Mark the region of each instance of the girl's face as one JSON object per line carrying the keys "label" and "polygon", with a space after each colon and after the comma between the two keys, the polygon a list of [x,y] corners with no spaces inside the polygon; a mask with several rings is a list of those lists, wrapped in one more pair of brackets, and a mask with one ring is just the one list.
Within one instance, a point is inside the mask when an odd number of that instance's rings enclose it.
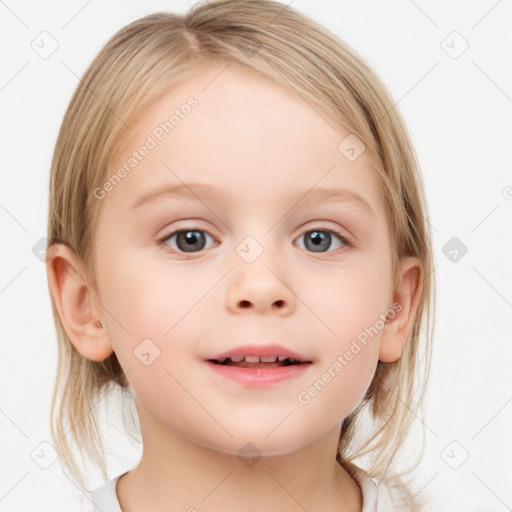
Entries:
{"label": "girl's face", "polygon": [[[141,422],[152,421],[196,443],[233,454],[250,441],[263,454],[285,454],[334,430],[361,400],[371,381],[378,359],[383,317],[393,305],[390,238],[383,205],[368,152],[349,134],[306,102],[276,84],[249,71],[232,65],[202,68],[176,86],[151,107],[132,129],[131,138],[110,173],[111,182],[95,192],[101,208],[95,236],[94,257],[103,325],[134,392]],[[216,371],[207,358],[247,345],[276,344],[308,360],[293,377],[263,386],[235,381]]]}

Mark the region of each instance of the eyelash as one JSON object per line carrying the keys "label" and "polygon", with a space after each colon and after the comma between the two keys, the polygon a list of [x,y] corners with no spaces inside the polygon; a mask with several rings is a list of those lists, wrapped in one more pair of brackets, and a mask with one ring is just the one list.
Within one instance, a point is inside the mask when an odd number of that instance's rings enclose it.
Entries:
{"label": "eyelash", "polygon": [[[186,228],[177,229],[165,235],[157,240],[158,245],[163,247],[164,250],[175,253],[175,250],[170,248],[166,243],[171,237],[181,232],[194,231],[199,231],[207,233],[216,243],[218,241],[212,235],[202,228],[196,227],[188,227]],[[341,232],[335,229],[319,225],[305,231],[301,235],[314,231],[324,231],[335,234],[340,240],[346,248],[355,247]],[[328,251],[324,253],[317,253],[320,254],[324,254],[328,255],[335,254],[344,247],[336,249],[335,251]],[[189,254],[191,255],[199,253],[203,251],[198,251],[195,253],[177,252],[184,255]]]}

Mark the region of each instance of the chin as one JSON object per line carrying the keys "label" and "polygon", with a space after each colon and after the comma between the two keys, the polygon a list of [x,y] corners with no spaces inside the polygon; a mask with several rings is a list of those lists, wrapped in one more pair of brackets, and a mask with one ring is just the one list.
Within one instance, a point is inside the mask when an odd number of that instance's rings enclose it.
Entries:
{"label": "chin", "polygon": [[212,449],[227,454],[235,456],[241,459],[248,457],[268,457],[285,455],[294,452],[307,445],[312,440],[306,439],[297,432],[295,436],[291,431],[274,432],[268,436],[274,427],[260,431],[249,430],[230,431],[234,438],[221,437],[224,442],[219,442],[221,438],[217,438],[210,442],[200,443]]}

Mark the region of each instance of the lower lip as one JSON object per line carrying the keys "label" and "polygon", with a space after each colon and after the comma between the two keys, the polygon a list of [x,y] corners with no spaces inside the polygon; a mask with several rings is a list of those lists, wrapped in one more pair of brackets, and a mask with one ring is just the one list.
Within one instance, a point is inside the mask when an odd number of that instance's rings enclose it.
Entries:
{"label": "lower lip", "polygon": [[214,371],[223,376],[239,383],[255,387],[260,387],[271,386],[279,383],[299,376],[305,372],[312,363],[306,363],[270,368],[249,368],[216,364],[209,361],[205,361]]}

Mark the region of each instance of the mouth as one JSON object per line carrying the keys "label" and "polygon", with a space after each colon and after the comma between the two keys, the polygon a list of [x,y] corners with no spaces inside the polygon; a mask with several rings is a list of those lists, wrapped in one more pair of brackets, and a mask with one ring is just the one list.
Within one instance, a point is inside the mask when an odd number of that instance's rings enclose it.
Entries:
{"label": "mouth", "polygon": [[252,369],[265,369],[278,368],[287,366],[311,364],[313,362],[299,360],[289,356],[281,355],[283,356],[239,356],[221,357],[217,359],[208,359],[207,361],[211,363],[223,366],[231,366]]}
{"label": "mouth", "polygon": [[250,343],[236,347],[227,351],[210,355],[205,361],[209,367],[213,370],[215,375],[235,382],[239,385],[252,388],[273,387],[303,376],[314,362],[307,357],[286,347],[276,344],[258,344]]}

